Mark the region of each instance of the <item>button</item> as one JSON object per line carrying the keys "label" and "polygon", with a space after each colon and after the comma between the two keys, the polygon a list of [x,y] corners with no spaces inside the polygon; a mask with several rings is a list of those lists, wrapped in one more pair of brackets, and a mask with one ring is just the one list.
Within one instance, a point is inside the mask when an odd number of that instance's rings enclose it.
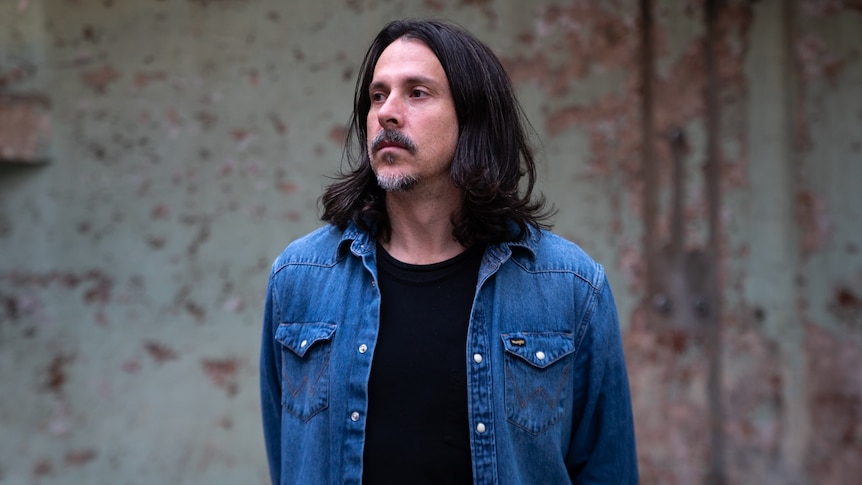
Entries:
{"label": "button", "polygon": [[367,345],[365,344],[361,344],[359,347],[359,352],[363,354],[366,353],[367,349]]}
{"label": "button", "polygon": [[482,362],[483,358],[481,354],[477,353],[476,352],[473,357],[474,362],[478,364]]}
{"label": "button", "polygon": [[542,360],[546,359],[544,358],[546,357],[544,352],[540,351],[537,351],[535,355],[537,359]]}
{"label": "button", "polygon": [[300,344],[300,347],[303,348],[307,345],[307,340],[303,340]]}
{"label": "button", "polygon": [[480,433],[484,433],[486,430],[486,426],[482,423],[478,423],[476,427],[477,432]]}
{"label": "button", "polygon": [[351,413],[350,419],[355,422],[359,420],[360,416],[358,412],[354,411],[355,412]]}

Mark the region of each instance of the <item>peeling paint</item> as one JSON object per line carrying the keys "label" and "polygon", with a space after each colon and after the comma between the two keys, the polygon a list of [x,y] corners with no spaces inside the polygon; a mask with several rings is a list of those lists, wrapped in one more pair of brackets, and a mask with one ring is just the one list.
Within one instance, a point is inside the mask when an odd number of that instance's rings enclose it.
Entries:
{"label": "peeling paint", "polygon": [[[155,341],[147,341],[143,343],[144,348],[147,352],[154,360],[157,364],[163,364],[169,361],[177,360],[179,357],[176,351],[165,344]],[[136,372],[139,366],[136,362],[130,362],[124,365],[127,371],[132,373]]]}
{"label": "peeling paint", "polygon": [[343,146],[348,135],[348,127],[340,125],[337,125],[330,128],[329,133],[328,139],[332,142],[338,146]]}
{"label": "peeling paint", "polygon": [[272,113],[269,115],[269,119],[273,127],[278,134],[283,135],[288,135],[288,125],[278,114]]}
{"label": "peeling paint", "polygon": [[862,294],[860,290],[859,282],[862,282],[862,271],[853,286],[841,285],[835,288],[833,300],[829,304],[829,313],[848,330],[862,331]]}
{"label": "peeling paint", "polygon": [[53,466],[49,460],[43,459],[38,462],[33,466],[32,473],[33,477],[44,477],[53,474]]}
{"label": "peeling paint", "polygon": [[824,199],[808,190],[797,193],[796,202],[796,215],[800,230],[802,250],[804,256],[809,256],[823,247],[830,233],[830,222],[826,205]]}
{"label": "peeling paint", "polygon": [[105,94],[107,91],[109,86],[119,80],[122,74],[114,67],[110,65],[105,65],[97,69],[86,71],[81,74],[81,81],[86,85],[92,89],[95,94]]}
{"label": "peeling paint", "polygon": [[68,290],[76,289],[80,286],[84,286],[83,301],[89,304],[106,305],[110,300],[113,284],[112,278],[102,271],[96,270],[91,270],[83,272],[66,272],[54,271],[46,273],[36,273],[30,274],[17,272],[5,273],[0,273],[0,283],[6,282],[18,288],[44,288],[56,285]]}
{"label": "peeling paint", "polygon": [[64,463],[70,466],[82,466],[94,460],[97,456],[96,450],[91,449],[70,451],[65,454],[64,459]]}
{"label": "peeling paint", "polygon": [[796,47],[796,53],[797,59],[800,64],[803,75],[802,80],[808,82],[823,77],[830,81],[834,85],[837,78],[841,75],[845,62],[833,52],[829,50],[824,39],[814,34],[808,33],[803,35],[797,40]]}
{"label": "peeling paint", "polygon": [[239,391],[238,373],[239,367],[239,361],[235,358],[224,358],[222,359],[201,359],[201,365],[205,373],[210,379],[213,384],[217,387],[225,390],[228,396],[235,396]]}
{"label": "peeling paint", "polygon": [[48,374],[45,385],[48,390],[56,394],[62,394],[68,377],[67,369],[70,364],[74,362],[75,358],[74,354],[59,354],[54,356],[48,369]]}
{"label": "peeling paint", "polygon": [[246,307],[241,297],[237,295],[232,295],[225,300],[222,305],[223,310],[234,313],[240,312]]}
{"label": "peeling paint", "polygon": [[45,146],[48,142],[51,130],[51,122],[50,103],[47,98],[40,96],[6,95],[2,93],[4,81],[0,73],[0,162],[11,160],[22,162],[36,162],[47,158]]}
{"label": "peeling paint", "polygon": [[862,473],[862,462],[858,459],[862,452],[862,376],[858,371],[862,366],[862,339],[831,334],[818,326],[809,324],[806,329],[806,351],[811,375],[819,377],[811,382],[811,409],[813,425],[818,431],[813,437],[810,459],[810,465],[821,483],[853,483]]}

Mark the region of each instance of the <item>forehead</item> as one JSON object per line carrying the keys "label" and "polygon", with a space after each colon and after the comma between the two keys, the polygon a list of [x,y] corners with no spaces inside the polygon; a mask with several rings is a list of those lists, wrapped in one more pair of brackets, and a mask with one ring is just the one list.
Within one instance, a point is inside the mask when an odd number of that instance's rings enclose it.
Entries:
{"label": "forehead", "polygon": [[447,77],[440,61],[431,49],[422,41],[406,37],[401,37],[390,44],[383,50],[375,66],[372,83],[390,83],[401,82],[405,79],[420,77],[428,78],[434,81],[448,85]]}

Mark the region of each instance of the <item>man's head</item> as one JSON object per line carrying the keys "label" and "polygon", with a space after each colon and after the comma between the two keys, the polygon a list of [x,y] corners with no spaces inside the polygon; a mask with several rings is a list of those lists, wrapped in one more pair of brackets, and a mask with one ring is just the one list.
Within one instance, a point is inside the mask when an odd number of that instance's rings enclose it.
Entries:
{"label": "man's head", "polygon": [[447,77],[436,55],[421,41],[402,36],[388,45],[378,58],[368,90],[370,106],[366,119],[368,156],[381,188],[388,191],[407,190],[420,183],[452,185],[449,169],[458,139],[458,122]]}
{"label": "man's head", "polygon": [[375,134],[368,131],[366,120],[372,107],[370,87],[381,56],[396,42],[411,41],[424,45],[436,58],[446,78],[457,118],[458,140],[453,156],[452,176],[457,185],[464,187],[483,156],[477,152],[493,157],[491,167],[481,168],[502,174],[508,170],[520,177],[519,159],[515,145],[518,140],[508,136],[506,127],[516,126],[520,130],[520,111],[509,80],[500,62],[491,50],[471,34],[451,24],[435,20],[422,19],[394,21],[385,26],[373,41],[363,62],[355,90],[352,133],[356,138],[355,142],[365,145]]}
{"label": "man's head", "polygon": [[[324,209],[323,219],[342,227],[351,220],[363,227],[374,227],[386,236],[389,226],[384,204],[385,190],[406,190],[424,176],[440,176],[443,169],[454,185],[464,192],[462,211],[453,216],[455,238],[466,245],[476,242],[495,242],[520,238],[528,226],[543,227],[544,201],[531,199],[535,176],[535,164],[525,129],[526,124],[509,79],[499,60],[489,48],[470,33],[443,21],[419,19],[395,21],[386,25],[374,39],[362,63],[354,92],[354,109],[344,153],[353,171],[342,176],[342,180],[328,187],[322,198]],[[434,109],[425,110],[419,126],[419,117],[399,117],[399,113],[409,113],[409,99],[424,100],[419,92],[410,98],[409,87],[426,86],[403,71],[404,64],[411,64],[439,87]],[[400,97],[389,106],[382,102],[394,87]],[[512,223],[519,229],[513,235]]]}

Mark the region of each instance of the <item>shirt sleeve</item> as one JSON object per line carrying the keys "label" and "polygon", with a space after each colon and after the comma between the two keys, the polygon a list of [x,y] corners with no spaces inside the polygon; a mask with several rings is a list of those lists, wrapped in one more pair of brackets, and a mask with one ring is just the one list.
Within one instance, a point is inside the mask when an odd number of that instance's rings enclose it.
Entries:
{"label": "shirt sleeve", "polygon": [[591,314],[582,347],[586,354],[585,374],[577,375],[576,379],[588,379],[588,390],[582,413],[574,418],[571,444],[565,461],[573,484],[638,484],[638,474],[634,426],[629,385],[617,312],[610,286],[605,276],[596,291],[595,307]]}
{"label": "shirt sleeve", "polygon": [[282,415],[281,398],[282,394],[280,377],[281,357],[279,349],[275,344],[274,333],[279,323],[275,299],[275,287],[272,274],[269,280],[263,318],[260,360],[260,385],[263,431],[272,484],[281,483],[280,479],[281,471],[281,422]]}

